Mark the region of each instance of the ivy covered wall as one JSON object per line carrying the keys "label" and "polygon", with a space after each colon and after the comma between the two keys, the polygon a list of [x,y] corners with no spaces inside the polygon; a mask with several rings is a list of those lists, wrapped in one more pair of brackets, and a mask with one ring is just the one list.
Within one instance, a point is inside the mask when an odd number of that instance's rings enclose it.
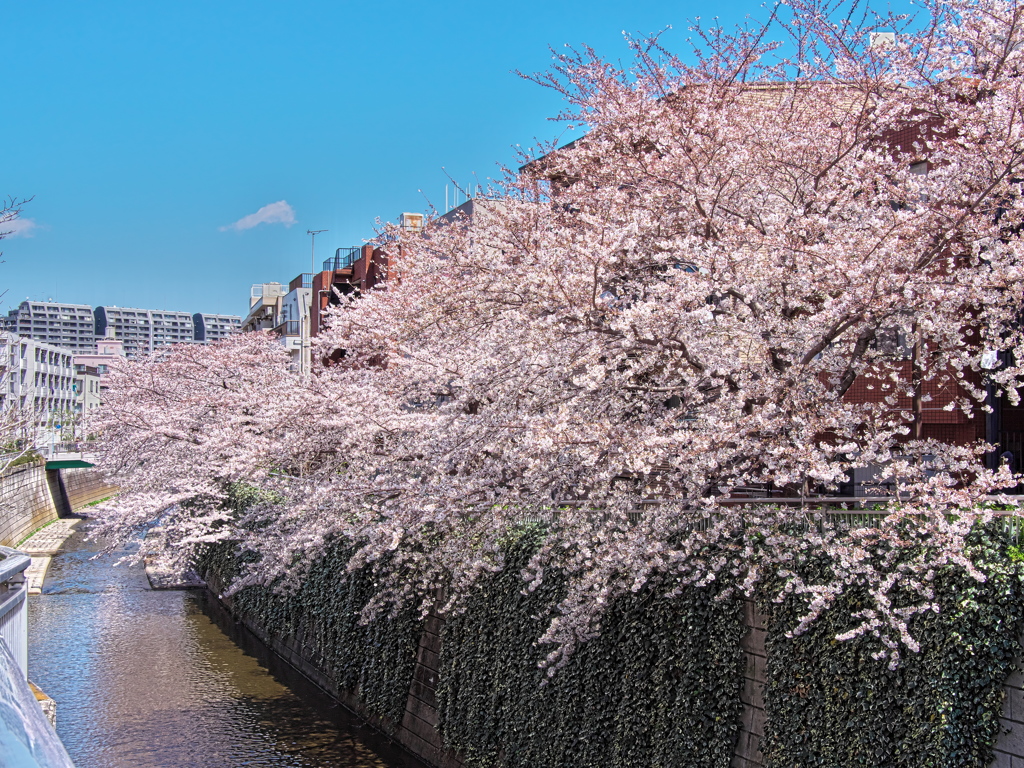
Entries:
{"label": "ivy covered wall", "polygon": [[[310,662],[335,683],[339,689],[356,692],[367,713],[380,716],[393,726],[401,721],[414,669],[420,624],[411,611],[389,620],[379,620],[366,625],[360,623],[360,613],[373,594],[373,577],[363,570],[349,575],[345,569],[351,553],[344,547],[336,544],[312,566],[301,588],[293,592],[280,593],[271,589],[252,587],[241,590],[231,601],[232,610],[268,631],[293,639],[308,652]],[[218,544],[210,549],[201,567],[213,583],[228,584],[238,571],[240,564],[230,544]]]}
{"label": "ivy covered wall", "polygon": [[549,579],[536,591],[525,595],[519,573],[530,553],[529,541],[520,541],[510,554],[507,570],[487,579],[470,599],[466,611],[448,619],[443,630],[439,684],[437,692],[441,734],[446,744],[460,752],[469,766],[616,768],[664,767],[723,768],[729,766],[741,714],[739,692],[743,661],[739,646],[743,630],[739,602],[713,600],[710,591],[690,587],[674,598],[664,596],[671,583],[652,586],[614,604],[600,634],[575,652],[567,665],[548,680],[538,665],[550,649],[536,645],[561,590],[556,579]]}
{"label": "ivy covered wall", "polygon": [[[611,607],[600,636],[577,650],[565,667],[549,678],[539,664],[549,649],[536,644],[563,589],[557,578],[548,578],[535,592],[525,592],[519,573],[536,543],[535,532],[510,545],[506,570],[482,579],[461,613],[449,617],[442,628],[436,692],[438,728],[445,746],[472,768],[603,767],[726,768],[733,757],[743,710],[740,694],[744,660],[740,642],[746,631],[739,602],[716,600],[710,591],[690,587],[669,599],[670,583],[653,584]],[[873,766],[986,767],[991,762],[1006,679],[1018,654],[1024,619],[1019,553],[1008,535],[992,530],[974,535],[971,556],[988,577],[985,582],[939,570],[934,585],[942,612],[919,617],[911,626],[922,647],[920,654],[905,653],[897,670],[871,657],[879,647],[873,637],[837,642],[861,604],[852,592],[801,637],[787,638],[801,610],[795,601],[759,605],[766,617],[765,732],[760,746],[766,768]],[[373,582],[367,573],[346,574],[349,550],[338,545],[315,564],[301,590],[289,596],[250,587],[234,597],[233,609],[261,625],[297,639],[312,663],[345,690],[357,692],[367,712],[383,716],[394,726],[401,722],[413,676],[421,624],[411,613],[361,626],[358,615],[372,594]],[[205,566],[224,583],[239,567],[228,545],[211,549]]]}
{"label": "ivy covered wall", "polygon": [[999,719],[1006,681],[1021,650],[1020,640],[1024,627],[1024,592],[1015,540],[998,524],[972,535],[971,558],[987,577],[985,583],[949,570],[938,570],[933,586],[941,611],[917,616],[910,628],[921,647],[920,653],[904,652],[896,670],[871,657],[880,646],[870,635],[839,643],[834,638],[852,628],[851,614],[861,609],[862,594],[850,593],[800,637],[786,638],[786,631],[795,625],[799,608],[795,601],[760,604],[768,619],[766,684],[764,694],[766,724],[762,747],[767,767],[860,766],[983,768],[993,760],[992,749],[1001,730]]}

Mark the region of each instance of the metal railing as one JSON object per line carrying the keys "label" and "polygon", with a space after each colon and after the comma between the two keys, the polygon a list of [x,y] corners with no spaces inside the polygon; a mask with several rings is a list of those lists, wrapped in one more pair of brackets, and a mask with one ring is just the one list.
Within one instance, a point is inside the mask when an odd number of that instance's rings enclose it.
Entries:
{"label": "metal railing", "polygon": [[334,257],[328,259],[323,262],[323,271],[337,271],[351,268],[356,261],[361,258],[363,249],[361,246],[346,248],[338,248]]}
{"label": "metal railing", "polygon": [[24,573],[31,563],[30,556],[8,547],[0,547],[0,626],[0,637],[16,660],[21,671],[27,680],[27,592]]}
{"label": "metal railing", "polygon": [[273,332],[281,336],[298,336],[301,334],[300,321],[285,321],[274,327]]}
{"label": "metal railing", "polygon": [[32,560],[26,555],[8,547],[0,547],[0,765],[16,768],[74,768],[73,763],[39,704],[27,678],[27,591],[25,585],[24,572]]}
{"label": "metal railing", "polygon": [[[809,530],[813,528],[821,532],[828,528],[838,531],[880,527],[891,513],[885,506],[894,501],[893,496],[848,497],[834,496],[781,497],[719,498],[716,502],[723,507],[774,507],[792,512],[791,520],[785,524],[786,528]],[[604,504],[578,499],[560,499],[552,502],[550,506],[527,508],[515,516],[518,523],[539,524],[548,527],[559,527],[562,510],[573,509],[575,514],[582,512],[597,522],[609,523],[616,517],[632,524],[642,522],[646,511],[664,503],[663,499],[644,499],[636,502],[632,509],[611,511]],[[1002,494],[982,497],[982,503],[1001,505],[1008,501],[1009,509],[990,509],[988,513],[997,520],[1018,545],[1024,532],[1024,494]],[[722,518],[722,512],[710,512],[703,516],[695,507],[686,529],[692,531],[707,531]],[[948,513],[955,516],[955,509]]]}
{"label": "metal railing", "polygon": [[54,455],[64,453],[81,453],[83,449],[81,441],[61,441],[53,444],[51,454]]}

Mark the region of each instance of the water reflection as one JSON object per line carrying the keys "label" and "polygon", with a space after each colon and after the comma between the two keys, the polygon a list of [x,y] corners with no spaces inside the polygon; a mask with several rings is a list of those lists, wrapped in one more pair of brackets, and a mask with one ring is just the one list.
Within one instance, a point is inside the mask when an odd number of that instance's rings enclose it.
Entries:
{"label": "water reflection", "polygon": [[51,565],[43,595],[29,598],[30,677],[58,702],[58,732],[78,768],[174,768],[222,766],[389,768],[421,766],[349,717],[344,711],[297,680],[288,679],[302,698],[241,649],[216,624],[201,592],[152,592],[141,568],[116,567],[117,554],[91,559],[97,549],[78,532]]}

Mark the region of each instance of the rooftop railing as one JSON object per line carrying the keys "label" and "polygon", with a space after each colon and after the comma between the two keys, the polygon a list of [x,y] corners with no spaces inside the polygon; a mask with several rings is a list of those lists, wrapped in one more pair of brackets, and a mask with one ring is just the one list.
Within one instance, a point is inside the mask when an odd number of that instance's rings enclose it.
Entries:
{"label": "rooftop railing", "polygon": [[323,262],[323,271],[337,271],[351,268],[354,263],[362,256],[362,246],[358,246],[347,248],[338,248],[334,257],[328,259]]}

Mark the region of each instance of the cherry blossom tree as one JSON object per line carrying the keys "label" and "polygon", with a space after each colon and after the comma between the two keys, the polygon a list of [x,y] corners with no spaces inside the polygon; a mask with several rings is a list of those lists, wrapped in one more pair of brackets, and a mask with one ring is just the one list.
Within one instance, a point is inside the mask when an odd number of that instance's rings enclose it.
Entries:
{"label": "cherry blossom tree", "polygon": [[[555,568],[568,578],[568,591],[547,632],[554,664],[597,631],[606,605],[653,578],[717,587],[718,595],[750,594],[770,583],[807,601],[801,630],[854,584],[873,598],[849,636],[871,632],[894,663],[902,647],[917,648],[907,621],[936,607],[929,585],[938,569],[957,566],[983,579],[964,551],[966,535],[991,515],[982,498],[1014,484],[1008,469],[984,470],[981,441],[953,444],[928,435],[922,414],[930,398],[968,419],[983,419],[993,395],[1017,400],[1022,374],[1021,181],[1024,177],[1022,9],[1002,0],[933,4],[922,18],[906,19],[815,0],[791,0],[764,23],[734,32],[697,27],[693,54],[675,57],[653,40],[630,40],[634,62],[620,69],[588,49],[557,54],[552,72],[532,78],[565,97],[564,121],[586,132],[566,148],[543,147],[461,220],[436,220],[421,233],[387,227],[379,242],[390,259],[387,284],[335,310],[318,352],[333,363],[300,380],[265,337],[240,337],[210,348],[185,348],[121,371],[100,417],[111,468],[126,491],[108,519],[111,531],[128,530],[175,504],[163,527],[175,543],[231,538],[261,557],[235,587],[298,576],[331,537],[347,537],[360,547],[350,567],[377,567],[382,588],[370,611],[411,600],[453,611],[479,574],[502,568],[502,544],[519,525],[539,522],[547,533],[524,578],[527,589]],[[871,466],[894,491],[873,526],[850,529],[811,505],[742,504],[775,488],[797,498],[835,491],[851,470]],[[226,483],[245,480],[267,491],[267,500],[239,518],[218,507]],[[829,577],[807,583],[798,565],[811,557],[828,563]],[[872,395],[852,398],[855,382]]]}
{"label": "cherry blossom tree", "polygon": [[[0,396],[0,473],[37,446],[40,438],[40,425],[46,421],[46,415],[38,412],[31,403],[22,401],[14,396],[10,383],[17,370],[19,362],[17,355],[16,337],[8,334],[0,334],[0,384],[6,394]],[[24,207],[31,199],[11,197],[0,199],[0,241],[14,233]]]}
{"label": "cherry blossom tree", "polygon": [[[230,337],[217,346],[179,345],[135,363],[119,361],[112,366],[109,387],[102,402],[102,415],[88,426],[101,432],[102,467],[121,485],[117,514],[103,520],[118,541],[139,534],[160,517],[162,525],[148,537],[141,554],[168,553],[185,566],[199,545],[230,535],[230,517],[223,507],[230,483],[242,478],[262,484],[297,450],[303,422],[310,417],[301,410],[303,392],[293,386],[287,352],[263,332]],[[99,535],[109,535],[102,524]]]}

